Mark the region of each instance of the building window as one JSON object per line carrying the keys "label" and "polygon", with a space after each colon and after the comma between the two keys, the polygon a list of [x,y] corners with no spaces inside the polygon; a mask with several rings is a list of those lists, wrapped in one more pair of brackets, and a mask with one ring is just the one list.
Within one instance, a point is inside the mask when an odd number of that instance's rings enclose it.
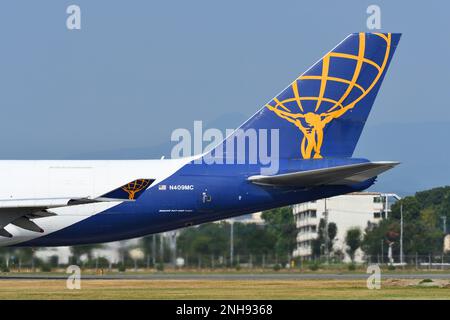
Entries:
{"label": "building window", "polygon": [[381,212],[374,212],[373,215],[374,218],[377,219],[381,218]]}
{"label": "building window", "polygon": [[310,215],[312,218],[316,218],[317,215],[316,210],[312,210],[310,211]]}

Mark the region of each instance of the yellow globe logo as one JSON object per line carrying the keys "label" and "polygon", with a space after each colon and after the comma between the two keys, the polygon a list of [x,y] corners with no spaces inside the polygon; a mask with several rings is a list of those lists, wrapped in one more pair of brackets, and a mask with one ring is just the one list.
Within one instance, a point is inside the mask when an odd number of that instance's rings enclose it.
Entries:
{"label": "yellow globe logo", "polygon": [[[322,159],[321,150],[324,138],[324,130],[329,123],[343,115],[348,111],[354,108],[375,86],[385,70],[389,58],[391,42],[391,34],[374,33],[369,35],[378,37],[384,41],[382,58],[377,61],[366,55],[366,33],[358,33],[358,47],[355,53],[347,53],[331,51],[321,60],[321,74],[310,74],[306,73],[297,79],[282,93],[265,106],[279,117],[293,124],[302,132],[303,136],[300,147],[302,158],[307,159]],[[344,76],[336,76],[333,72],[333,63],[351,66],[351,74]],[[308,81],[315,81],[316,90],[305,90],[309,93],[302,96],[302,86],[306,87]],[[361,77],[367,73],[371,73],[370,77]],[[327,87],[334,87],[334,90],[327,91]],[[308,91],[314,91],[313,95]],[[314,84],[309,84],[311,88]]]}
{"label": "yellow globe logo", "polygon": [[122,190],[129,194],[128,195],[129,200],[134,200],[135,198],[135,194],[141,191],[147,187],[149,185],[150,181],[149,179],[139,179],[134,181],[133,181],[122,187]]}

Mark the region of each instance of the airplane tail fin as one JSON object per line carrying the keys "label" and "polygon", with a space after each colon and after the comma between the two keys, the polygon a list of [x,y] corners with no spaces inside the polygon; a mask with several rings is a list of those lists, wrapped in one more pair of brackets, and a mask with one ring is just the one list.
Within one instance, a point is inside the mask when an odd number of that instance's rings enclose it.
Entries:
{"label": "airplane tail fin", "polygon": [[246,133],[248,129],[261,130],[279,129],[279,158],[285,158],[316,159],[326,157],[351,157],[353,153],[363,128],[397,45],[400,39],[401,34],[389,33],[356,33],[348,36],[344,40],[310,68],[296,79],[285,89],[269,102],[220,145],[226,158],[235,153],[235,147],[233,143],[233,150],[227,149],[227,140],[234,139],[238,136]]}

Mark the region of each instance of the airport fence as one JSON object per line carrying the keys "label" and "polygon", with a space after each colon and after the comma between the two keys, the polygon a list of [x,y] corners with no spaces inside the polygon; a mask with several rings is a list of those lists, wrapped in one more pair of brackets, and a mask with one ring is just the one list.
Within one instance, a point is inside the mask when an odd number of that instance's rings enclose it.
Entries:
{"label": "airport fence", "polygon": [[383,257],[379,255],[375,256],[366,256],[364,262],[367,264],[377,264],[390,266],[397,267],[408,267],[418,269],[450,269],[450,254],[431,254],[423,255],[416,254],[412,255],[405,255],[402,257],[398,255],[390,257]]}
{"label": "airport fence", "polygon": [[108,271],[131,271],[156,270],[160,271],[167,270],[183,270],[187,271],[204,270],[269,270],[286,270],[313,271],[327,269],[347,269],[352,270],[365,267],[371,264],[377,264],[385,268],[391,269],[406,268],[420,270],[445,270],[450,269],[450,255],[445,254],[409,255],[388,257],[379,255],[368,255],[358,258],[353,265],[348,258],[329,256],[308,257],[304,258],[294,257],[287,254],[283,256],[260,254],[237,254],[233,256],[225,255],[205,255],[198,254],[163,258],[149,255],[138,259],[133,259],[127,256],[117,261],[100,256],[81,259],[70,258],[68,262],[61,262],[57,256],[53,256],[49,259],[40,259],[35,257],[21,258],[12,256],[6,257],[0,257],[0,266],[2,271],[42,271],[47,272],[67,267],[68,265],[75,264],[85,269]]}

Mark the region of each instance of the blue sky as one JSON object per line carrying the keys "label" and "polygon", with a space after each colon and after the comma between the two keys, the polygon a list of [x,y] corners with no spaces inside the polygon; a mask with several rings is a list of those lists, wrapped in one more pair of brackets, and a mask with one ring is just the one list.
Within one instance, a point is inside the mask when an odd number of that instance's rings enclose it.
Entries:
{"label": "blue sky", "polygon": [[[401,160],[403,165],[385,177],[380,178],[379,189],[404,193],[450,183],[450,158],[446,143],[450,133],[450,95],[448,75],[450,71],[450,34],[449,3],[445,1],[421,1],[413,4],[403,1],[117,1],[20,1],[5,0],[0,3],[0,38],[2,42],[0,60],[0,105],[2,113],[0,120],[1,159],[133,158],[158,157],[171,148],[170,134],[174,128],[191,128],[194,120],[202,120],[207,124],[221,128],[231,128],[240,124],[314,62],[351,32],[366,31],[366,9],[369,4],[378,4],[382,8],[382,31],[402,32],[403,36],[360,141],[355,154],[377,160]],[[66,7],[71,4],[80,5],[82,14],[82,30],[70,31],[66,28]]]}

